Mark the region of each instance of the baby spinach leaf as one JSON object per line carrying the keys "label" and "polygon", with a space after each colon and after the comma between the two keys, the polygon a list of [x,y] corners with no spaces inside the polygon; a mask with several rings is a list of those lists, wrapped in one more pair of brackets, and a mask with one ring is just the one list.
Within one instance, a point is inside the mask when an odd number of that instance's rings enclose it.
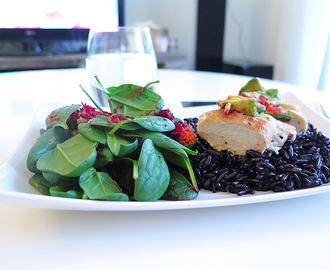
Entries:
{"label": "baby spinach leaf", "polygon": [[104,144],[106,144],[106,134],[104,130],[102,129],[94,127],[96,126],[91,126],[89,123],[82,123],[78,125],[78,129],[79,133],[87,139],[93,142],[98,142]]}
{"label": "baby spinach leaf", "polygon": [[184,146],[192,150],[193,149],[194,149],[197,142],[197,140],[194,142],[186,145]]}
{"label": "baby spinach leaf", "polygon": [[115,125],[108,122],[107,120],[107,116],[105,115],[96,115],[95,118],[93,118],[89,120],[89,124],[92,126],[107,127],[111,127],[111,128],[115,126]]}
{"label": "baby spinach leaf", "polygon": [[154,132],[143,130],[138,130],[134,131],[131,131],[124,134],[124,136],[131,137],[141,137],[145,139],[149,138],[150,139],[151,139],[155,146],[166,149],[170,150],[175,149],[181,149],[187,153],[189,155],[194,155],[198,154],[194,151],[182,145],[178,142],[163,134],[158,132]]}
{"label": "baby spinach leaf", "polygon": [[107,121],[107,116],[99,116],[99,115],[89,121],[90,126],[94,126],[110,128],[113,129],[109,132],[112,134],[119,129],[128,130],[136,130],[141,128],[152,131],[164,132],[173,130],[175,127],[174,123],[168,119],[158,116],[139,116],[132,118],[134,119],[123,120],[118,123],[111,123]]}
{"label": "baby spinach leaf", "polygon": [[94,199],[96,200],[113,201],[128,201],[129,199],[128,195],[124,193],[108,193],[110,194],[103,196],[105,197],[101,197],[98,199]]}
{"label": "baby spinach leaf", "polygon": [[107,145],[106,145],[99,146],[99,150],[98,148],[99,153],[97,156],[96,160],[93,166],[93,167],[98,168],[102,167],[106,165],[110,162],[114,161],[115,157],[114,156]]}
{"label": "baby spinach leaf", "polygon": [[170,173],[170,182],[168,187],[166,191],[162,197],[160,198],[167,200],[191,200],[195,199],[198,195],[198,193],[192,186],[189,182],[181,173],[174,169],[170,167],[169,169]]}
{"label": "baby spinach leaf", "polygon": [[[117,123],[112,123],[108,122],[107,117],[108,116],[102,115],[103,116],[98,115],[97,116],[89,121],[89,124],[92,126],[104,127],[110,129],[114,128],[119,124]],[[127,130],[135,130],[141,128],[141,126],[137,124],[133,123],[129,123],[129,124],[123,126],[122,129]],[[126,121],[124,120],[120,122],[119,123]]]}
{"label": "baby spinach leaf", "polygon": [[178,152],[173,152],[173,149],[169,150],[169,149],[162,148],[158,148],[159,151],[163,154],[164,158],[177,166],[181,167],[182,168],[187,168],[186,164],[185,159],[187,156],[184,151],[182,153],[181,151],[177,153]]}
{"label": "baby spinach leaf", "polygon": [[130,195],[128,196],[133,196],[135,185],[135,181],[138,177],[138,162],[139,161],[128,158],[124,157],[125,158],[120,158],[115,161],[110,168],[110,172],[113,177],[122,189],[124,193]]}
{"label": "baby spinach leaf", "polygon": [[128,140],[127,138],[124,138],[115,134],[108,134],[107,137],[107,142],[108,146],[113,154],[116,156],[121,157],[126,156],[134,152],[138,147],[138,139],[136,138]]}
{"label": "baby spinach leaf", "polygon": [[138,162],[138,177],[135,182],[135,187],[134,196],[135,200],[140,201],[153,201],[159,199],[163,195],[167,188],[169,184],[170,177],[169,170],[165,161],[162,155],[154,146],[152,140],[146,139],[143,144],[141,150],[140,156]]}
{"label": "baby spinach leaf", "polygon": [[125,136],[141,137],[145,139],[151,139],[155,146],[157,146],[163,153],[163,148],[167,159],[171,160],[175,164],[179,163],[178,165],[183,167],[185,165],[188,170],[193,185],[198,192],[198,187],[190,161],[188,155],[196,155],[196,152],[182,145],[176,141],[161,133],[157,132],[153,132],[142,130],[133,131],[127,132],[126,131]]}
{"label": "baby spinach leaf", "polygon": [[76,177],[65,177],[55,173],[51,172],[42,172],[43,177],[54,186],[70,186],[78,182],[79,179]]}
{"label": "baby spinach leaf", "polygon": [[159,148],[159,149],[167,160],[168,160],[172,163],[182,168],[186,168],[187,169],[192,183],[196,191],[198,192],[199,190],[197,183],[192,166],[191,165],[189,158],[187,154],[184,150],[179,148],[175,149],[171,149]]}
{"label": "baby spinach leaf", "polygon": [[[150,115],[151,112],[159,112],[162,108],[164,106],[164,102],[160,96],[156,93],[148,89],[149,83],[147,86],[143,87],[131,84],[125,84],[120,86],[115,89],[112,88],[108,89],[109,102],[110,108],[112,113],[116,113],[121,114],[127,116],[133,116],[133,117],[145,115]],[[151,83],[157,83],[153,82]]]}
{"label": "baby spinach leaf", "polygon": [[49,189],[50,189],[53,185],[46,180],[41,174],[34,174],[31,178],[30,176],[29,182],[34,188],[42,194],[45,195],[50,195]]}
{"label": "baby spinach leaf", "polygon": [[[135,130],[141,128],[143,128],[150,131],[165,132],[170,131],[175,129],[175,126],[173,122],[167,118],[165,118],[158,116],[138,116],[133,119],[124,120],[119,122],[110,132],[111,135],[113,133],[120,128],[128,130]],[[132,125],[133,123],[133,126],[129,126]]]}
{"label": "baby spinach leaf", "polygon": [[27,167],[31,172],[36,173],[40,173],[41,171],[37,169],[36,164],[37,160],[46,152],[55,148],[58,143],[62,143],[63,142],[67,139],[68,135],[68,131],[63,129],[63,128],[58,127],[56,128],[51,128],[44,132],[42,134],[33,146],[29,152],[27,159]]}
{"label": "baby spinach leaf", "polygon": [[79,180],[79,184],[86,194],[89,199],[100,200],[123,201],[128,201],[128,195],[124,194],[119,186],[107,173],[103,172],[97,172],[94,168],[90,168],[81,175]]}
{"label": "baby spinach leaf", "polygon": [[150,131],[165,132],[170,131],[175,129],[175,126],[173,122],[167,118],[162,117],[158,116],[140,116],[134,118],[133,121],[138,124],[143,128]]}
{"label": "baby spinach leaf", "polygon": [[37,168],[41,171],[49,172],[53,172],[67,177],[76,177],[80,175],[94,164],[97,155],[94,143],[93,143],[79,134],[58,145],[52,150],[47,152],[41,156],[37,162]]}
{"label": "baby spinach leaf", "polygon": [[52,186],[54,187],[50,187],[49,191],[51,196],[61,197],[70,198],[82,199],[84,193],[82,189],[79,187],[60,187]]}
{"label": "baby spinach leaf", "polygon": [[74,104],[76,105],[72,105],[58,108],[52,111],[48,117],[46,119],[46,126],[50,125],[52,127],[61,127],[65,129],[68,129],[67,123],[66,123],[71,114],[80,109],[81,105],[82,104]]}

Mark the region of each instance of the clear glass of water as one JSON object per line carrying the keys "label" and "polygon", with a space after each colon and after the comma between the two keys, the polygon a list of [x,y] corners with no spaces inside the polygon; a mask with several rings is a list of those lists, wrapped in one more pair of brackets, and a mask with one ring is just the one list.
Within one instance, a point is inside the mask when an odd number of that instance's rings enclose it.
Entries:
{"label": "clear glass of water", "polygon": [[104,87],[117,86],[128,83],[143,86],[157,79],[157,62],[149,27],[120,27],[114,31],[98,31],[91,29],[89,34],[87,51],[86,68],[89,78],[90,87],[92,96],[102,107],[108,107],[108,97],[101,89],[95,78],[96,74]]}

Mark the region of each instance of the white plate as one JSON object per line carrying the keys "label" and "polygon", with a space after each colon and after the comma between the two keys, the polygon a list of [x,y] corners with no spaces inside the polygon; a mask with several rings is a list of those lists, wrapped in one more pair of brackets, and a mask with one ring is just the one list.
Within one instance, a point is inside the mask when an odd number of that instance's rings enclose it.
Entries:
{"label": "white plate", "polygon": [[[115,202],[86,200],[63,198],[40,195],[33,187],[29,185],[28,180],[32,174],[27,169],[25,164],[27,155],[30,149],[39,135],[39,130],[45,126],[44,121],[47,115],[54,109],[67,104],[62,104],[47,102],[41,104],[28,132],[20,145],[13,155],[6,162],[0,166],[0,200],[1,202],[22,207],[34,208],[53,209],[79,210],[92,211],[135,211],[158,210],[186,209],[193,208],[214,207],[255,203],[287,199],[317,194],[330,191],[330,186],[329,184],[307,189],[288,191],[279,193],[267,192],[257,192],[253,195],[238,196],[234,194],[224,193],[220,192],[214,193],[202,190],[196,200],[188,201],[167,201],[161,200],[154,202]],[[328,136],[330,136],[330,126],[328,120],[311,110],[291,93],[282,93],[281,98],[283,102],[299,105],[304,114],[313,125]],[[218,106],[206,106],[204,107],[196,107],[173,110],[175,116],[182,118],[199,116],[203,112]]]}

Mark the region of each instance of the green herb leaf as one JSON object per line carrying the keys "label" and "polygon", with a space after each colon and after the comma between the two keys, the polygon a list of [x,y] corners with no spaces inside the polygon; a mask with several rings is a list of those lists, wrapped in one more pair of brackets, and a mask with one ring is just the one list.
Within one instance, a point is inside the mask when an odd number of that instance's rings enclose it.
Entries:
{"label": "green herb leaf", "polygon": [[272,116],[277,119],[286,119],[290,120],[292,119],[292,115],[290,113],[286,114],[277,114],[269,112],[264,112],[264,114],[268,114],[268,115]]}

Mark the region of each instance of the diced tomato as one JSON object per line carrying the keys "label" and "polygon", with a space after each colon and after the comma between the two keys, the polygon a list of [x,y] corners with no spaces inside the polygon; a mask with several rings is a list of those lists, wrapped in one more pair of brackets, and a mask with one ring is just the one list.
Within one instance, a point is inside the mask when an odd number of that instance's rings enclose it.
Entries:
{"label": "diced tomato", "polygon": [[267,105],[266,112],[268,112],[276,114],[287,114],[282,108],[273,106],[274,105],[269,105],[268,107]]}
{"label": "diced tomato", "polygon": [[195,142],[197,137],[195,133],[194,134],[193,129],[191,125],[186,123],[186,122],[181,121],[177,121],[173,124],[175,124],[175,129],[169,132],[165,133],[168,136],[174,140],[175,140],[181,144],[184,145],[190,144]]}
{"label": "diced tomato", "polygon": [[269,99],[262,95],[260,95],[258,100],[257,101],[261,104],[265,106],[269,105]]}

